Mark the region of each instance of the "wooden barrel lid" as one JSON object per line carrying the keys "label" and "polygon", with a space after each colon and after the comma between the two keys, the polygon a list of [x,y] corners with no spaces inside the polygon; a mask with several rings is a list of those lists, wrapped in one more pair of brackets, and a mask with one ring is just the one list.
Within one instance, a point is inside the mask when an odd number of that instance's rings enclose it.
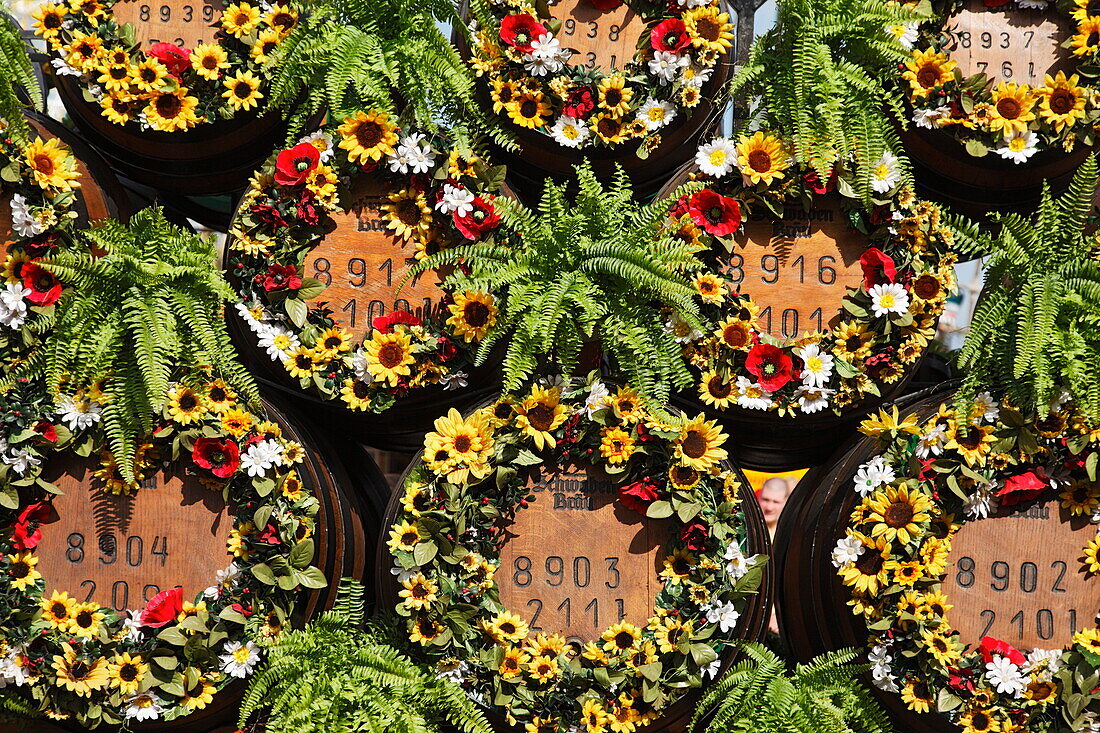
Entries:
{"label": "wooden barrel lid", "polygon": [[223,0],[158,0],[154,3],[147,0],[119,0],[111,8],[115,21],[120,25],[128,23],[133,26],[136,44],[144,48],[163,41],[192,50],[199,44],[214,42],[218,27],[216,23],[220,18],[225,6]]}
{"label": "wooden barrel lid", "polygon": [[600,10],[588,0],[558,0],[550,9],[550,16],[562,22],[558,36],[563,47],[572,49],[576,52],[570,61],[574,66],[583,66],[587,68],[620,69],[635,56],[641,37],[648,32],[646,20],[625,2],[612,10]]}

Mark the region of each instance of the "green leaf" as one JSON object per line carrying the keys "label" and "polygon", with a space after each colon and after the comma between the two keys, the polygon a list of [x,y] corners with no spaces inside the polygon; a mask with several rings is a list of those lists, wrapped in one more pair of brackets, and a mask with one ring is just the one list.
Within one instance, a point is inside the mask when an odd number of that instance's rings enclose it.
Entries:
{"label": "green leaf", "polygon": [[297,573],[297,578],[299,583],[306,588],[314,589],[326,587],[328,584],[327,580],[321,570],[315,567],[310,567]]}
{"label": "green leaf", "polygon": [[655,519],[662,519],[672,516],[673,510],[670,502],[662,500],[651,502],[647,509],[646,516]]}
{"label": "green leaf", "polygon": [[314,556],[315,548],[314,541],[308,538],[301,541],[294,546],[289,554],[288,560],[291,566],[296,569],[301,570],[308,567]]}
{"label": "green leaf", "polygon": [[250,571],[255,578],[266,585],[275,585],[276,581],[276,577],[270,566],[264,563],[261,563],[253,566]]}
{"label": "green leaf", "polygon": [[288,316],[293,324],[299,328],[303,328],[305,326],[308,314],[308,307],[305,302],[297,298],[292,298],[288,297],[284,302],[284,306]]}

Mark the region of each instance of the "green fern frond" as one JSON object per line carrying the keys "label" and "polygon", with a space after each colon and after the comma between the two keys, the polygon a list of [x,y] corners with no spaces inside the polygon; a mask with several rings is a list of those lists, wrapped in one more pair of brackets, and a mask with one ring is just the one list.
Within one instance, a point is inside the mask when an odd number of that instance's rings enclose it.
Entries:
{"label": "green fern frond", "polygon": [[0,4],[0,118],[7,122],[8,133],[19,146],[28,144],[31,131],[23,115],[23,108],[28,102],[36,109],[41,110],[44,103],[41,90],[25,42],[20,35],[19,29],[9,17],[3,13],[4,6]]}

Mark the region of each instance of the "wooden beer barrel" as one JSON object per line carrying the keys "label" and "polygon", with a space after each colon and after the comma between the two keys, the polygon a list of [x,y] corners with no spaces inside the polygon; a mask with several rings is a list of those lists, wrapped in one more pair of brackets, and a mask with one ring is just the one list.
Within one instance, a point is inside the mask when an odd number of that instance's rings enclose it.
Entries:
{"label": "wooden beer barrel", "polygon": [[[1045,478],[1024,485],[1019,479],[1034,477],[1033,460],[1041,466],[1045,460],[1030,451],[1019,467],[995,468],[993,490],[1001,500],[984,515],[958,514],[954,520],[963,526],[946,534],[948,551],[932,577],[919,579],[913,593],[933,594],[947,627],[908,628],[909,633],[949,638],[949,654],[969,654],[980,648],[1015,660],[1027,681],[1045,679],[1045,672],[1033,678],[1023,656],[1034,650],[1062,650],[1078,632],[1092,628],[1100,594],[1100,581],[1083,567],[1080,555],[1096,534],[1086,515],[1072,510],[1073,489],[1084,467],[1067,468],[1066,481],[1052,490]],[[849,646],[866,649],[869,638],[882,633],[869,631],[869,622],[853,610],[853,589],[841,583],[833,553],[851,525],[853,511],[862,499],[852,485],[858,469],[884,449],[874,438],[861,436],[849,442],[829,464],[816,468],[798,484],[780,519],[775,540],[780,579],[778,598],[781,633],[798,659],[804,661],[822,652]],[[927,685],[933,698],[930,713],[915,712],[897,691],[875,690],[897,729],[922,733],[949,733],[960,729],[945,716],[989,709],[992,703],[962,701],[962,708],[943,697],[946,713],[937,713],[936,693],[951,695],[952,690],[921,678],[916,682]],[[899,416],[916,415],[920,425],[954,400],[954,384],[945,384],[899,402]],[[1029,425],[1048,446],[1060,433],[1072,442],[1080,439],[1053,414]],[[885,667],[898,675],[897,686],[904,688],[912,649],[887,647]],[[855,564],[872,574],[880,554],[865,546]],[[933,512],[932,528],[923,535],[943,538]],[[1063,467],[1064,455],[1050,458],[1052,471]],[[940,470],[951,470],[942,455],[934,457]],[[954,663],[971,669],[973,661],[956,657]],[[898,551],[891,558],[904,563]],[[1057,708],[1044,714],[1061,715]]]}
{"label": "wooden beer barrel", "polygon": [[[1031,91],[1024,95],[1026,109],[1019,118],[1033,131],[1041,129],[1044,134],[1057,133],[1054,143],[1038,143],[1039,149],[1018,163],[997,152],[1004,144],[987,121],[978,121],[979,134],[957,123],[909,124],[902,134],[903,143],[913,162],[915,176],[923,194],[972,217],[984,218],[992,211],[1031,211],[1038,201],[1044,181],[1057,193],[1067,187],[1073,172],[1087,156],[1092,146],[1091,130],[1077,129],[1066,153],[1061,144],[1068,129],[1047,121],[1051,110],[1064,113],[1074,107],[1075,100],[1056,94],[1045,103],[1038,91],[1044,89],[1047,76],[1057,79],[1058,72],[1073,80],[1078,65],[1090,56],[1077,56],[1067,42],[1078,32],[1078,21],[1053,6],[1037,9],[1022,8],[1013,3],[991,5],[981,0],[967,0],[956,13],[928,26],[945,30],[943,49],[962,80],[984,73],[987,92],[996,90],[1003,82],[1026,85]],[[993,105],[993,120],[999,125],[998,97],[970,96],[970,103]],[[928,96],[942,106],[955,104],[955,85],[950,83],[947,97]],[[957,106],[945,116],[950,120],[965,118],[966,112]],[[920,99],[913,120],[933,104]],[[914,48],[914,54],[928,50],[923,34]],[[1005,112],[1016,119],[1016,101],[1009,100]],[[901,79],[899,83],[908,90],[911,82]],[[1084,102],[1082,112],[1090,110],[1091,101]]]}
{"label": "wooden beer barrel", "polygon": [[[679,394],[675,401],[690,411],[701,409],[727,427],[736,438],[730,451],[744,467],[777,473],[822,463],[850,435],[867,411],[904,393],[924,349],[908,354],[907,361],[892,366],[893,373],[876,380],[879,395],[867,391],[834,409],[833,401],[814,412],[805,412],[792,400],[786,410],[779,410],[783,392],[799,385],[793,375],[798,363],[798,348],[816,348],[826,356],[838,360],[842,354],[870,376],[877,367],[867,361],[872,350],[859,357],[842,343],[853,332],[862,349],[870,338],[875,352],[893,357],[898,353],[886,335],[875,329],[869,308],[852,311],[853,293],[868,293],[863,261],[868,253],[882,255],[880,240],[853,228],[848,209],[857,205],[834,191],[813,195],[809,209],[799,200],[788,200],[780,217],[758,203],[748,208],[741,202],[742,226],[727,238],[726,245],[712,240],[710,250],[701,254],[709,273],[737,293],[737,301],[725,300],[720,310],[708,311],[724,343],[753,355],[759,336],[780,340],[790,368],[790,379],[773,392],[757,390],[769,405],[764,410],[737,404],[736,382],[740,377],[761,384],[745,362],[724,373],[728,363],[709,360],[706,366],[695,366],[701,379],[717,370],[728,400],[725,405],[701,397],[705,384]],[[670,196],[681,184],[698,177],[719,192],[728,184],[711,182],[689,166],[681,170],[659,193]],[[953,280],[936,257],[928,257],[933,267],[940,266],[943,276],[937,287],[941,299]],[[836,391],[842,376],[834,365],[828,386]],[[933,325],[942,309],[942,302],[925,319]],[[751,299],[755,314],[741,308],[745,298]],[[906,276],[897,272],[890,280],[900,284]],[[712,334],[702,334],[695,343],[704,343]],[[687,342],[684,353],[690,357],[693,346]],[[732,323],[736,334],[725,336]]]}
{"label": "wooden beer barrel", "polygon": [[[174,195],[198,196],[239,191],[259,164],[284,139],[285,126],[279,113],[238,112],[232,119],[218,119],[181,131],[165,132],[143,128],[135,121],[117,125],[104,117],[99,103],[85,98],[85,84],[76,76],[54,73],[50,76],[74,123],[88,143],[104,156],[121,177]],[[214,42],[220,30],[218,21],[226,4],[219,0],[159,0],[155,3],[142,0],[119,0],[109,9],[119,25],[127,23],[133,27],[135,43],[144,51],[159,42],[173,43],[191,51],[197,44]],[[212,94],[220,94],[225,90],[220,88]]]}
{"label": "wooden beer barrel", "polygon": [[[506,112],[500,111],[502,125],[517,139],[519,147],[515,152],[499,150],[496,156],[508,164],[513,183],[524,197],[539,198],[546,176],[561,181],[571,178],[575,165],[586,159],[600,176],[610,176],[618,165],[626,170],[638,195],[644,196],[656,191],[673,171],[691,157],[696,142],[718,125],[726,103],[722,91],[734,65],[728,49],[718,57],[708,80],[698,88],[700,102],[694,108],[684,108],[677,103],[676,117],[659,131],[660,139],[646,154],[637,154],[639,144],[628,142],[575,149],[561,145],[548,135],[511,123]],[[568,65],[598,69],[605,73],[622,71],[628,76],[645,77],[646,60],[635,61],[639,54],[650,50],[650,33],[659,22],[673,17],[673,13],[661,11],[649,17],[626,2],[605,11],[590,0],[560,0],[545,6],[549,16],[543,23],[560,23],[555,35],[563,48],[574,50]],[[487,110],[495,110],[498,106],[490,93],[492,74],[486,74],[479,79],[479,95]],[[473,50],[457,32],[453,39],[466,59],[472,58]],[[721,12],[731,12],[727,0],[719,0],[717,6]],[[646,96],[641,88],[633,94]],[[624,126],[631,120],[623,117]]]}
{"label": "wooden beer barrel", "polygon": [[[86,226],[93,222],[108,218],[125,219],[129,212],[128,197],[118,181],[99,155],[92,150],[74,133],[59,123],[42,114],[27,110],[26,115],[36,135],[47,141],[56,138],[71,150],[76,160],[76,167],[80,176],[74,204],[78,226]],[[3,194],[0,198],[0,243],[5,251],[14,243],[14,234],[11,221],[10,197]]]}
{"label": "wooden beer barrel", "polygon": [[[225,266],[229,279],[245,301],[258,302],[266,308],[261,324],[244,317],[230,319],[233,338],[243,359],[265,388],[288,397],[310,411],[318,411],[368,445],[391,450],[414,452],[434,419],[451,407],[468,409],[497,390],[494,378],[497,369],[491,358],[485,367],[455,367],[466,374],[468,386],[447,390],[445,384],[421,383],[403,391],[383,412],[356,408],[341,395],[345,380],[358,378],[347,364],[373,338],[377,319],[406,313],[439,338],[455,344],[455,353],[467,343],[446,327],[452,296],[441,288],[442,274],[431,270],[401,285],[426,246],[395,231],[392,220],[409,206],[420,220],[429,197],[408,197],[412,185],[398,177],[377,171],[355,173],[350,189],[341,192],[338,210],[325,213],[320,224],[289,237],[292,245],[260,258],[251,258],[242,248],[261,226],[248,217],[252,205],[279,187],[267,183],[258,199],[255,188],[239,203],[227,244]],[[274,324],[302,338],[305,331],[281,314],[286,308],[254,282],[271,264],[290,266],[301,259],[300,274],[312,288],[306,302],[314,332],[318,331],[316,315],[326,312],[334,327],[345,329],[349,343],[344,362],[318,373],[316,378],[333,380],[329,393],[317,388],[317,382],[305,383],[288,371],[286,351],[277,360],[260,344],[264,324]],[[451,217],[433,216],[427,226],[432,248],[469,241],[450,224]],[[499,195],[515,197],[506,183]],[[292,223],[279,231],[296,232]],[[424,358],[442,360],[442,352]]]}
{"label": "wooden beer barrel", "polygon": [[[51,458],[42,475],[63,491],[52,500],[56,521],[42,525],[42,539],[35,550],[47,593],[54,589],[66,589],[78,603],[91,602],[119,611],[142,608],[163,591],[182,586],[182,599],[189,602],[209,586],[217,586],[215,575],[234,560],[225,543],[236,525],[234,515],[251,515],[251,508],[228,503],[223,493],[204,486],[189,450],[178,461],[160,460],[143,478],[140,488],[132,495],[113,495],[93,484],[91,473],[101,468],[98,454],[86,459],[68,453]],[[316,499],[318,508],[311,534],[302,524],[300,539],[311,538],[315,546],[311,564],[321,570],[327,584],[314,590],[301,590],[288,619],[271,621],[274,629],[283,623],[299,625],[332,606],[341,576],[370,581],[366,568],[374,553],[375,528],[381,516],[381,501],[388,491],[384,478],[363,451],[355,452],[338,436],[330,438],[316,425],[267,401],[258,415],[281,428],[283,438],[301,446],[302,461],[295,466],[300,487],[287,485],[274,491],[300,490]],[[204,707],[173,721],[131,722],[135,730],[205,733],[232,724],[246,681],[238,680],[219,692]],[[83,730],[73,720],[58,724],[70,730]],[[247,575],[238,582],[254,586],[258,581]]]}
{"label": "wooden beer barrel", "polygon": [[[492,536],[496,552],[483,557],[495,570],[483,591],[529,630],[531,644],[560,638],[569,659],[609,639],[607,628],[625,624],[644,629],[657,611],[655,599],[669,577],[672,547],[686,530],[672,509],[658,511],[643,492],[641,508],[624,498],[625,486],[633,486],[637,470],[611,474],[596,458],[581,461],[525,443],[519,465],[495,465],[485,481],[491,488],[475,486],[478,480],[446,491],[487,497],[480,502],[492,508],[496,519]],[[378,541],[377,581],[385,609],[401,605],[404,586],[390,569],[395,563],[396,526],[411,519],[407,508],[432,506],[433,483],[423,468],[432,458],[422,450],[411,462],[390,502],[382,532],[391,539]],[[739,502],[736,538],[744,555],[765,555],[769,550],[768,532],[747,480],[736,465],[722,460],[715,468],[728,478],[726,500]],[[733,635],[738,640],[757,641],[764,637],[770,611],[771,570],[764,565],[758,589],[744,601]],[[698,699],[698,690],[684,695],[659,693],[664,705],[656,705],[645,719],[650,730],[684,733]],[[510,409],[523,410],[522,398],[484,403],[478,408],[499,426]],[[503,710],[487,698],[487,714],[500,732],[516,730],[505,723]],[[715,675],[738,655],[732,646],[722,646],[714,663]],[[564,702],[553,707],[560,731],[573,723]],[[502,471],[518,471],[522,481],[518,495]],[[566,417],[566,435],[585,430],[575,417]],[[456,539],[468,548],[477,535],[471,530]],[[686,624],[696,611],[685,608],[674,615]],[[578,413],[568,406],[565,415],[584,414],[583,400]],[[467,426],[476,420],[477,410],[465,416]],[[527,709],[539,716],[540,702]],[[624,690],[636,684],[628,677],[623,684]],[[703,562],[703,548],[692,562]],[[526,413],[538,423],[537,411]],[[639,642],[639,649],[647,649],[650,642]],[[453,410],[447,420],[460,419]],[[599,696],[614,701],[614,693]],[[494,490],[495,480],[506,488]],[[420,571],[430,574],[425,561]],[[511,496],[519,503],[510,509]],[[507,421],[497,430],[509,430]]]}

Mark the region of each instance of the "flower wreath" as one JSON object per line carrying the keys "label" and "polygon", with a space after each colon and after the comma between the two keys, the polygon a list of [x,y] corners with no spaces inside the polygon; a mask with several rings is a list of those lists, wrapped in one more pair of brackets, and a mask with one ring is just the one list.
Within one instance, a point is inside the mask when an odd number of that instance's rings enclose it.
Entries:
{"label": "flower wreath", "polygon": [[188,130],[202,123],[232,117],[242,111],[255,110],[264,97],[265,63],[298,23],[298,2],[288,0],[262,8],[244,1],[228,5],[219,16],[213,5],[201,5],[197,11],[188,6],[179,10],[201,14],[204,24],[219,27],[215,40],[189,49],[182,47],[182,40],[157,42],[144,49],[135,42],[133,26],[116,22],[112,10],[118,0],[75,0],[69,3],[46,2],[33,13],[35,33],[45,39],[53,56],[52,65],[57,74],[77,77],[83,85],[86,97],[100,105],[103,117],[120,126],[137,120],[145,129],[169,132]]}
{"label": "flower wreath", "polygon": [[[868,215],[858,203],[850,172],[841,169],[823,184],[813,172],[796,173],[781,141],[765,131],[738,139],[718,138],[700,146],[695,160],[701,172],[693,175],[708,182],[708,187],[679,202],[670,213],[670,225],[679,229],[679,236],[698,244],[709,269],[695,278],[707,321],[716,325],[709,335],[693,331],[677,319],[669,324],[691,364],[701,373],[698,392],[703,402],[720,410],[735,406],[793,416],[833,409],[836,413],[870,395],[881,396],[883,386],[898,382],[907,367],[917,361],[933,337],[948,294],[954,289],[953,256],[945,253],[954,240],[938,205],[916,200],[911,188],[900,185],[899,160],[887,151],[875,165],[872,185],[879,205]],[[860,259],[865,282],[844,297],[842,320],[835,328],[785,340],[772,336],[756,322],[761,310],[749,294],[738,293],[737,282],[723,278],[718,252],[734,250],[733,234],[741,227],[743,212],[762,207],[781,217],[785,201],[801,201],[808,211],[814,196],[839,191],[851,227],[870,236],[870,245]]]}
{"label": "flower wreath", "polygon": [[0,118],[0,199],[10,210],[13,242],[8,248],[3,268],[4,288],[0,294],[0,372],[4,372],[27,355],[35,343],[40,324],[49,322],[55,304],[62,294],[62,285],[53,274],[34,262],[68,240],[68,234],[77,216],[74,206],[80,184],[76,160],[71,151],[55,137],[47,140],[37,137],[23,148],[6,135],[7,123]]}
{"label": "flower wreath", "polygon": [[58,518],[51,499],[57,489],[41,477],[44,463],[63,452],[79,456],[101,455],[100,466],[93,475],[96,488],[116,495],[137,489],[124,483],[97,427],[105,398],[94,386],[54,405],[40,379],[0,395],[2,459],[0,481],[0,570],[7,580],[0,596],[0,686],[25,687],[37,708],[54,719],[74,718],[84,726],[177,718],[207,706],[214,694],[235,679],[249,676],[259,661],[265,641],[277,636],[293,611],[297,591],[326,585],[321,571],[310,565],[314,558],[313,534],[318,504],[294,468],[303,458],[301,446],[283,437],[279,425],[264,421],[239,407],[232,389],[219,379],[176,385],[171,391],[159,427],[138,454],[140,476],[152,475],[158,461],[185,461],[210,490],[224,492],[234,518],[226,549],[234,558],[195,599],[182,598],[182,587],[160,592],[143,608],[122,613],[69,595],[73,589],[57,589],[38,571],[35,550],[41,543],[63,541],[50,533],[50,524]]}
{"label": "flower wreath", "polygon": [[1099,49],[1100,17],[1091,15],[1088,0],[984,0],[991,12],[1011,6],[1067,15],[1077,27],[1068,45],[1077,64],[1068,76],[1063,70],[1052,76],[1048,73],[1041,88],[997,79],[997,73],[980,72],[965,79],[946,49],[954,43],[979,42],[946,31],[945,22],[964,5],[960,0],[937,0],[932,3],[936,20],[924,23],[915,22],[886,29],[912,52],[912,58],[898,67],[905,95],[913,108],[913,122],[920,128],[945,130],[965,145],[967,152],[980,158],[991,150],[1003,158],[1021,164],[1041,149],[1073,150],[1078,143],[1091,146],[1094,140],[1094,126],[1100,117],[1094,83],[1098,72],[1094,59]]}
{"label": "flower wreath", "polygon": [[[703,100],[702,88],[732,46],[734,26],[719,0],[681,0],[669,2],[629,0],[628,5],[646,21],[648,39],[639,40],[637,55],[618,69],[606,70],[569,64],[574,51],[561,45],[561,21],[550,16],[547,2],[488,0],[488,11],[493,23],[475,32],[471,64],[478,75],[488,77],[494,112],[503,112],[520,128],[538,129],[564,147],[613,146],[642,140],[641,151],[654,150],[661,142],[660,132],[681,112],[686,114]],[[611,10],[622,5],[622,0],[585,0],[601,11]]]}
{"label": "flower wreath", "polygon": [[236,309],[271,359],[282,364],[303,389],[315,389],[326,400],[340,399],[351,410],[382,412],[411,389],[436,384],[452,389],[464,386],[467,345],[480,341],[495,322],[497,307],[491,294],[469,291],[446,295],[447,314],[436,314],[424,321],[402,310],[373,319],[374,332],[361,344],[353,344],[351,332],[338,325],[329,309],[305,302],[322,294],[326,284],[303,275],[305,257],[333,227],[331,215],[349,207],[351,182],[362,173],[384,177],[392,191],[382,217],[395,236],[414,242],[418,261],[454,242],[476,240],[493,231],[500,221],[491,196],[478,193],[489,177],[500,177],[500,169],[490,170],[474,153],[456,148],[441,138],[404,132],[383,112],[369,111],[348,118],[336,130],[319,131],[273,157],[253,179],[232,228],[227,265],[243,299]]}
{"label": "flower wreath", "polygon": [[[852,612],[867,619],[875,685],[900,695],[910,709],[920,712],[938,710],[965,731],[1085,730],[1100,717],[1094,680],[1100,669],[1100,628],[1078,630],[1068,648],[1023,653],[1004,642],[985,636],[977,649],[965,648],[948,622],[949,599],[941,590],[953,537],[965,522],[986,518],[1000,507],[1057,497],[1070,515],[1094,517],[1100,497],[1096,482],[1098,432],[1086,424],[1070,403],[1059,401],[1045,414],[1026,414],[982,394],[965,413],[944,404],[928,419],[883,412],[864,422],[861,431],[877,439],[882,453],[860,466],[854,477],[855,490],[862,498],[854,508],[846,533],[832,553],[842,583],[850,588]],[[1100,571],[1100,539],[1098,535],[1083,549],[1082,569],[1090,575]]]}
{"label": "flower wreath", "polygon": [[[408,636],[437,666],[441,674],[462,683],[473,700],[504,708],[510,722],[520,721],[539,732],[629,730],[648,724],[688,688],[697,687],[721,666],[717,652],[730,641],[746,596],[759,588],[765,558],[743,555],[744,527],[738,508],[740,484],[735,473],[723,468],[725,434],[704,418],[664,420],[643,410],[638,393],[626,385],[613,392],[597,380],[562,396],[562,387],[536,386],[525,396],[507,397],[464,418],[453,408],[426,437],[423,458],[406,480],[400,509],[388,543],[402,589],[396,611],[407,620]],[[553,465],[598,466],[619,486],[618,502],[626,509],[677,523],[680,529],[660,574],[665,583],[645,628],[622,620],[581,648],[556,633],[533,635],[521,615],[501,604],[495,579],[506,524],[530,499],[527,481],[544,459]]]}

